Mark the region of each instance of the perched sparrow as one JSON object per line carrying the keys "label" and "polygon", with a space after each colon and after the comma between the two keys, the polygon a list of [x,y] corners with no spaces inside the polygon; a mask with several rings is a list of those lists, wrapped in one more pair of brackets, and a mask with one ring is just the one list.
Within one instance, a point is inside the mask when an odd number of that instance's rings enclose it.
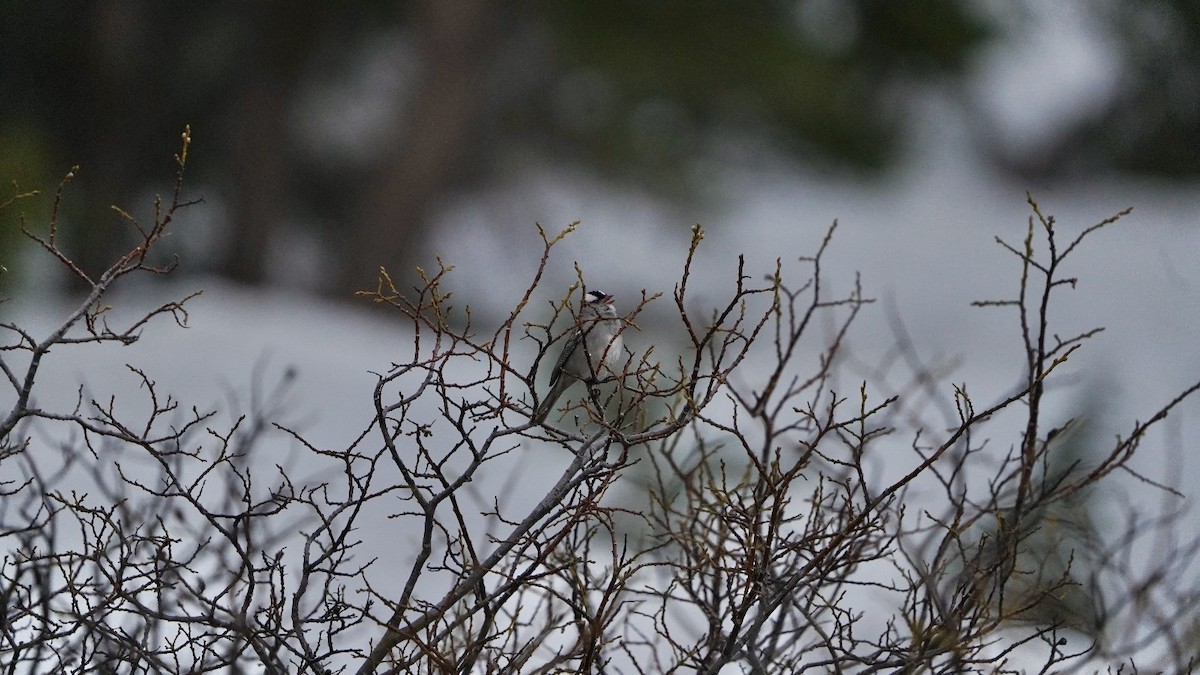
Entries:
{"label": "perched sparrow", "polygon": [[586,295],[578,316],[578,329],[565,344],[552,373],[550,381],[551,389],[541,402],[532,418],[535,423],[543,423],[559,396],[577,380],[589,386],[599,380],[602,369],[613,369],[620,360],[622,345],[621,331],[622,323],[613,304],[613,296],[599,291],[590,291]]}

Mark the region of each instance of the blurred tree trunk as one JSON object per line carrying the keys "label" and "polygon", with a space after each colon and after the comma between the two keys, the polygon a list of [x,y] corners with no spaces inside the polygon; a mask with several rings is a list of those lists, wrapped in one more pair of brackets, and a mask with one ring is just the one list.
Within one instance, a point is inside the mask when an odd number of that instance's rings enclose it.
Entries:
{"label": "blurred tree trunk", "polygon": [[92,13],[86,20],[90,30],[85,34],[85,53],[90,59],[83,67],[91,76],[82,80],[83,91],[76,110],[78,127],[66,133],[75,133],[76,155],[71,159],[81,165],[80,184],[84,191],[83,207],[73,228],[78,248],[77,262],[94,280],[132,239],[132,232],[108,207],[116,205],[136,215],[145,215],[142,204],[133,203],[139,188],[138,169],[144,132],[152,122],[156,98],[142,53],[147,45],[145,32],[151,12],[142,0],[97,3],[89,8]]}
{"label": "blurred tree trunk", "polygon": [[474,156],[470,147],[482,137],[479,131],[489,66],[501,36],[502,5],[489,0],[425,0],[418,5],[414,19],[423,71],[414,90],[409,93],[407,123],[400,128],[391,147],[385,149],[359,203],[358,218],[344,242],[338,290],[357,290],[371,287],[381,264],[402,277],[425,241],[428,220],[434,208],[465,172]]}
{"label": "blurred tree trunk", "polygon": [[231,96],[234,106],[230,132],[228,192],[231,196],[232,235],[223,265],[225,274],[240,282],[257,283],[265,280],[269,252],[286,230],[283,221],[288,215],[290,197],[293,193],[293,163],[288,160],[292,143],[289,114],[309,56],[319,44],[330,9],[314,0],[300,2],[275,0],[253,4],[248,10],[249,19],[256,28],[250,34],[262,37],[247,45],[242,68]]}
{"label": "blurred tree trunk", "polygon": [[286,212],[286,197],[290,180],[289,164],[285,159],[288,137],[286,118],[291,95],[289,88],[267,78],[247,77],[247,85],[241,93],[231,156],[231,238],[223,265],[225,275],[244,283],[257,283],[264,280],[267,255],[272,244],[276,243],[281,221]]}

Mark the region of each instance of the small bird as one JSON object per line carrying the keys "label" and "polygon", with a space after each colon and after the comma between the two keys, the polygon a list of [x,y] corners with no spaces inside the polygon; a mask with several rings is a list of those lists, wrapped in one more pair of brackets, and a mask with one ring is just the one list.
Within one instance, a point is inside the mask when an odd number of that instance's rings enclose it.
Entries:
{"label": "small bird", "polygon": [[551,389],[541,402],[534,414],[533,421],[540,424],[545,420],[558,398],[576,381],[581,381],[590,386],[599,379],[601,370],[605,368],[612,370],[620,360],[622,345],[621,331],[623,322],[618,316],[613,303],[614,296],[594,290],[587,293],[578,317],[578,329],[565,344],[552,373],[550,381]]}

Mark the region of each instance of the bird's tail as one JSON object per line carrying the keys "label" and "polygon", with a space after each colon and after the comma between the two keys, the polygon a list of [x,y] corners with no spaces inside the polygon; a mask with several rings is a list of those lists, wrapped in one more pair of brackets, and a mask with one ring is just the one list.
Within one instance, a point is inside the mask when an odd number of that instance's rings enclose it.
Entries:
{"label": "bird's tail", "polygon": [[543,424],[555,404],[562,394],[574,381],[574,379],[566,376],[561,376],[554,384],[551,389],[539,404],[533,415],[532,420],[535,424]]}

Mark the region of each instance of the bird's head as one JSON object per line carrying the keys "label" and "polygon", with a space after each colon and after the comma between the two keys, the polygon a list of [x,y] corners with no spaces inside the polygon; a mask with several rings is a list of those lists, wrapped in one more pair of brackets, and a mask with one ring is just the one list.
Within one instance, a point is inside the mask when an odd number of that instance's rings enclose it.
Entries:
{"label": "bird's head", "polygon": [[597,316],[605,318],[613,318],[617,317],[614,305],[614,296],[598,290],[593,290],[585,293],[584,303],[582,308],[585,319],[589,316]]}

